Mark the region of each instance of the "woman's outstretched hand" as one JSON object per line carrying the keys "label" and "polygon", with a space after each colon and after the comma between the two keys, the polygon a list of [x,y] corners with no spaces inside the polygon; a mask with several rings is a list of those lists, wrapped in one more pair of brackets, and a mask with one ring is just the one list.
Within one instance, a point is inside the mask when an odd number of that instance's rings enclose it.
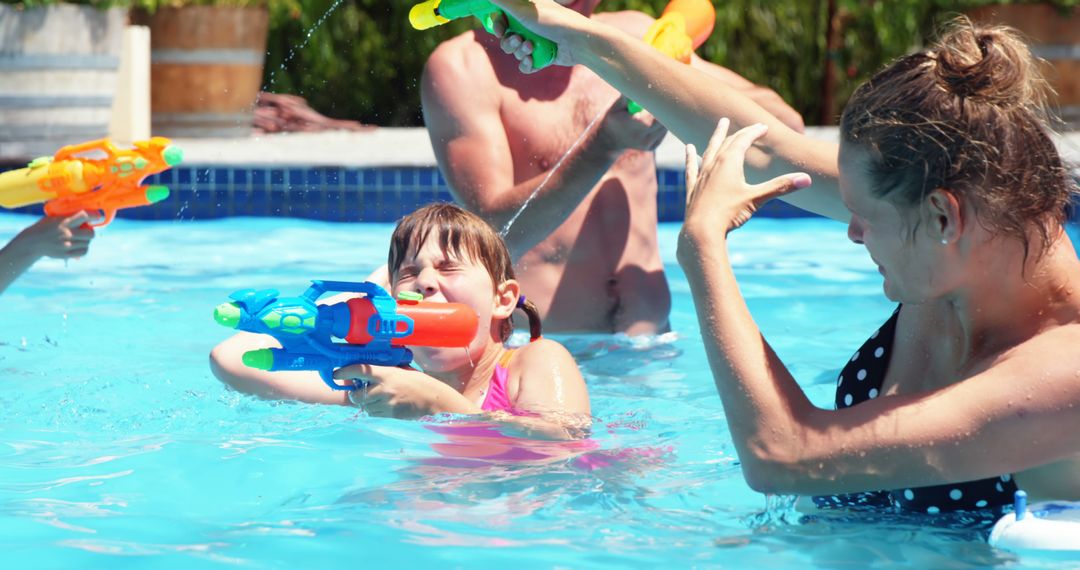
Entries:
{"label": "woman's outstretched hand", "polygon": [[[531,31],[557,43],[557,54],[553,65],[570,66],[577,64],[569,40],[589,23],[588,18],[575,11],[560,5],[552,0],[492,0],[493,4],[497,5]],[[500,44],[503,51],[519,60],[519,71],[528,74],[537,71],[533,67],[532,56],[533,46],[531,41],[526,40],[519,35],[508,31],[508,24],[504,15],[498,13],[493,19],[494,33],[502,38]]]}
{"label": "woman's outstretched hand", "polygon": [[698,167],[696,150],[692,144],[686,146],[686,212],[679,240],[681,251],[684,245],[697,246],[710,236],[722,236],[746,223],[762,204],[774,198],[806,187],[811,184],[810,175],[803,173],[794,173],[780,176],[764,183],[751,185],[746,182],[744,168],[746,154],[754,142],[766,134],[767,126],[759,124],[746,127],[728,137],[730,122],[726,118],[720,120]]}

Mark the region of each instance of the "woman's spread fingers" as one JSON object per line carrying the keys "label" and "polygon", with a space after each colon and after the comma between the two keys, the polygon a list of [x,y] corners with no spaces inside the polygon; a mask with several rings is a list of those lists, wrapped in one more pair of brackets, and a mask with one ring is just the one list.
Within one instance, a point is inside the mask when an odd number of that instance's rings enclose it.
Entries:
{"label": "woman's spread fingers", "polygon": [[696,185],[699,171],[697,153],[694,144],[686,144],[686,171],[685,175],[686,183],[686,204],[690,204],[693,195],[696,189]]}
{"label": "woman's spread fingers", "polygon": [[797,190],[808,187],[812,181],[810,176],[805,173],[793,173],[780,176],[766,182],[756,185],[754,188],[758,197],[755,201],[760,204],[772,199]]}
{"label": "woman's spread fingers", "polygon": [[716,160],[722,148],[730,126],[730,121],[726,117],[720,119],[711,137],[703,157],[703,163],[710,164]]}
{"label": "woman's spread fingers", "polygon": [[766,134],[768,130],[767,125],[759,123],[744,128],[735,133],[727,142],[723,151],[726,155],[728,152],[737,153],[741,156],[745,156],[749,149],[755,142]]}

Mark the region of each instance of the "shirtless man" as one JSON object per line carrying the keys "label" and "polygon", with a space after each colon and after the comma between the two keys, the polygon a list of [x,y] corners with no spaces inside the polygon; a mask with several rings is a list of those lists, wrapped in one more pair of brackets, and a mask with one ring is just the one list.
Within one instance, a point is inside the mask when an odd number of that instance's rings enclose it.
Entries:
{"label": "shirtless man", "polygon": [[[482,31],[470,31],[441,44],[428,59],[422,82],[422,101],[425,120],[438,162],[455,198],[501,230],[513,219],[505,238],[515,261],[523,292],[539,307],[547,331],[652,334],[667,330],[671,299],[657,245],[656,168],[653,152],[667,131],[646,112],[630,115],[618,93],[585,67],[551,67],[533,75],[520,74],[516,58],[501,51],[498,38]],[[739,88],[794,129],[802,130],[802,118],[773,91],[755,85],[733,72],[695,57],[692,64]],[[576,11],[619,28],[641,38],[654,20],[643,13],[632,11],[592,14],[600,0],[557,0]],[[595,118],[597,123],[575,146]]]}

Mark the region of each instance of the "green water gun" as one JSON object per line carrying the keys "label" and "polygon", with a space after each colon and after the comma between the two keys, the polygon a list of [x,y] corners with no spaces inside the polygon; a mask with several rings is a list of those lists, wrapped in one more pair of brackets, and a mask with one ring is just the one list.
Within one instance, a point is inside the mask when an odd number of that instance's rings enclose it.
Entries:
{"label": "green water gun", "polygon": [[513,33],[521,36],[533,44],[533,69],[542,69],[554,62],[557,54],[557,44],[530,31],[509,15],[487,0],[427,0],[413,6],[410,11],[409,20],[414,29],[423,30],[447,23],[452,20],[476,15],[487,32],[494,33],[492,15],[500,12],[506,16],[509,30]]}

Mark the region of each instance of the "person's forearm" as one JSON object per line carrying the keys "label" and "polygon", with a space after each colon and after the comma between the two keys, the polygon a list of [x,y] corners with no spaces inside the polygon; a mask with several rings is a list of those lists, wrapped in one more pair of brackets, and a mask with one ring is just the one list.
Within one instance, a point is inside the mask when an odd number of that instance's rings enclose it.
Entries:
{"label": "person's forearm", "polygon": [[17,237],[0,250],[0,293],[4,292],[15,280],[29,269],[41,257],[21,245],[19,237]]}
{"label": "person's forearm", "polygon": [[420,416],[444,413],[451,414],[473,415],[482,413],[481,408],[469,400],[462,394],[443,384],[444,389],[437,390],[429,396],[428,410],[420,415]]}
{"label": "person's forearm", "polygon": [[507,412],[495,412],[490,415],[491,419],[497,421],[500,425],[500,432],[507,436],[534,439],[539,439],[557,441],[567,441],[580,439],[588,435],[588,422],[581,422],[581,425],[570,425],[535,416],[520,416],[511,414]]}
{"label": "person's forearm", "polygon": [[694,252],[682,251],[680,257],[693,297],[708,360],[738,454],[744,464],[748,480],[755,486],[790,488],[790,483],[782,480],[791,476],[792,472],[779,466],[796,464],[805,433],[803,420],[813,411],[814,407],[766,341],[757,327],[741,294],[728,258],[726,238],[718,237],[698,244]]}
{"label": "person's forearm", "polygon": [[[498,198],[489,201],[481,207],[480,214],[500,232],[512,221],[510,228],[504,237],[512,258],[516,260],[546,238],[562,224],[609,170],[621,154],[610,150],[598,141],[595,132],[587,134],[580,144],[569,151],[561,163],[555,163],[548,172],[541,173],[504,191],[498,192]],[[522,208],[528,200],[528,206]]]}
{"label": "person's forearm", "polygon": [[572,35],[572,48],[584,64],[625,95],[642,105],[683,142],[705,149],[718,121],[726,117],[731,121],[733,130],[759,123],[769,125],[768,134],[747,154],[748,181],[761,182],[792,171],[809,173],[815,182],[811,187],[782,198],[791,203],[837,220],[847,221],[848,213],[839,199],[837,187],[838,169],[836,144],[822,141],[811,141],[787,127],[780,120],[734,88],[718,78],[669,59],[660,52],[610,26],[594,22],[585,33]]}

